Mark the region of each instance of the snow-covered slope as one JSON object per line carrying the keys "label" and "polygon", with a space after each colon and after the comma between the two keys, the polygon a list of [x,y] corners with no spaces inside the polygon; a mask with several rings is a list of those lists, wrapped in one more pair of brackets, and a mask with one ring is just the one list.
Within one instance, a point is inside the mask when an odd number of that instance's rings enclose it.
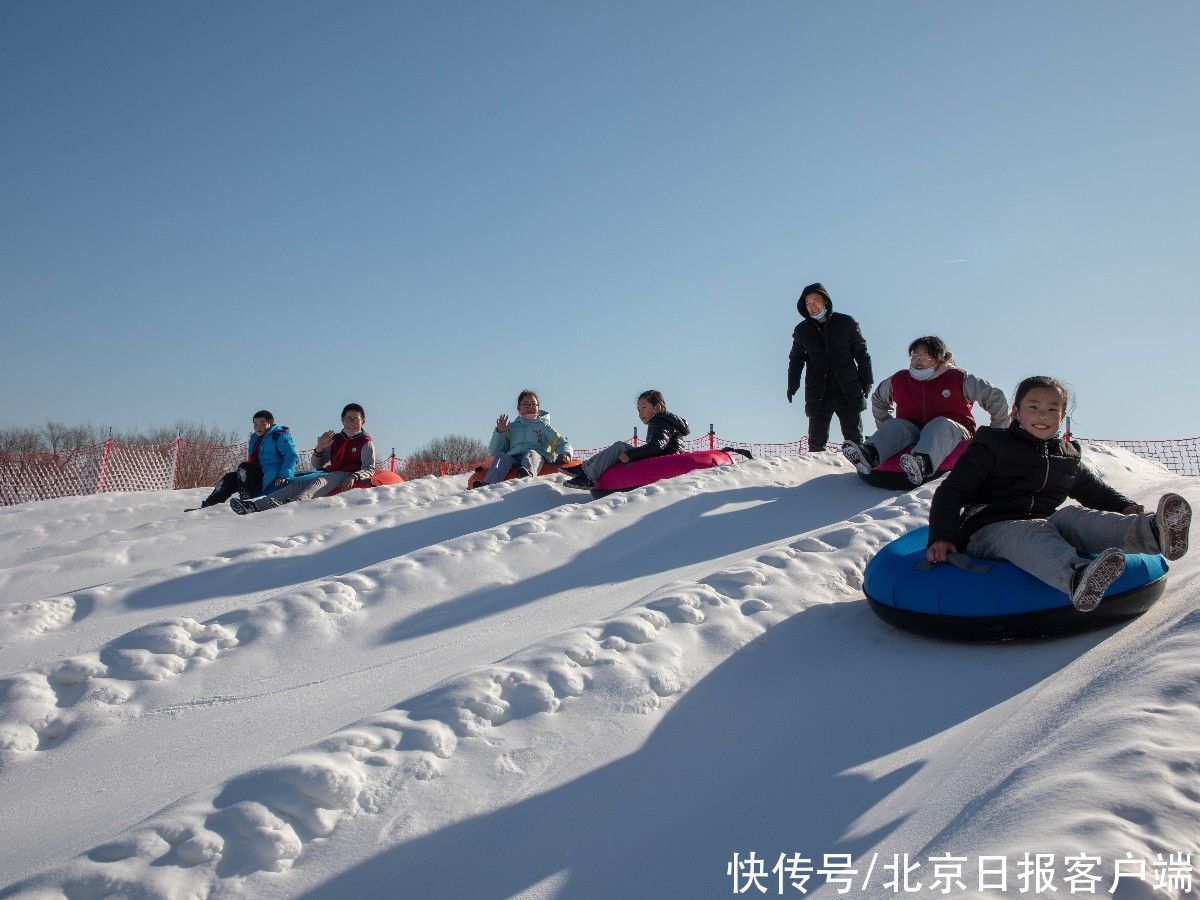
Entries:
{"label": "snow-covered slope", "polygon": [[[1058,889],[1065,893],[1068,855],[1100,856],[1108,890],[1115,858],[1143,860],[1145,879],[1122,878],[1117,896],[1150,896],[1156,876],[1167,886],[1170,854],[1200,853],[1200,617],[1195,555],[1174,564],[1167,596],[1144,617],[1123,627],[1052,642],[986,646],[945,644],[897,632],[873,617],[861,595],[862,569],[879,546],[923,522],[932,488],[893,495],[864,486],[836,454],[744,462],[593,501],[547,477],[466,492],[460,479],[427,479],[236,518],[227,508],[184,514],[203,491],[74,498],[0,509],[0,886],[0,896],[289,897],[722,896],[746,885],[749,853],[766,862],[762,887],[778,893],[778,857],[851,854],[854,894],[891,897],[884,865],[907,853],[930,892],[934,856],[964,856],[961,895],[977,892],[979,857],[1008,856],[1011,894],[1023,854],[1054,854]],[[1147,504],[1169,488],[1200,504],[1200,483],[1099,445],[1088,456],[1110,482]],[[838,881],[814,871],[806,889],[833,896]]]}

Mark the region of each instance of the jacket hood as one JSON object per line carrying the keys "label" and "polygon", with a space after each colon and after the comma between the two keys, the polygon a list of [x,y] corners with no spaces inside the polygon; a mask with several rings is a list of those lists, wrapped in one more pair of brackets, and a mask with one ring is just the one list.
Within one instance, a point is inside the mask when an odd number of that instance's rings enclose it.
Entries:
{"label": "jacket hood", "polygon": [[672,423],[674,428],[678,431],[681,436],[686,436],[690,433],[690,429],[686,420],[682,417],[668,411],[664,411],[655,414],[651,421],[661,417],[666,419]]}
{"label": "jacket hood", "polygon": [[834,309],[831,297],[822,284],[818,282],[808,285],[804,287],[796,303],[798,311],[805,320],[813,320],[813,318],[808,312],[805,306],[804,299],[809,293],[815,292],[819,293],[825,297],[827,302],[829,315],[833,313]]}
{"label": "jacket hood", "polygon": [[[289,433],[289,426],[274,424],[263,433],[262,437],[265,437],[274,433]],[[250,438],[251,441],[259,439],[259,436],[255,433],[251,431]]]}
{"label": "jacket hood", "polygon": [[935,373],[934,378],[938,377],[947,371],[959,368],[955,359],[953,353],[949,353],[946,359],[935,367]]}

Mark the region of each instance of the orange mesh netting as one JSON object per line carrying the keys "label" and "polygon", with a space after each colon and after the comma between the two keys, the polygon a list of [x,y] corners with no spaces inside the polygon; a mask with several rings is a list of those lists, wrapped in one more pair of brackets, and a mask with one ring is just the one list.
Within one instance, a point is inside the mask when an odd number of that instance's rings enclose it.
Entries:
{"label": "orange mesh netting", "polygon": [[[71,451],[12,454],[0,454],[0,505],[105,492],[164,490],[211,486],[246,457],[246,445],[216,446],[179,440],[167,445],[129,445],[112,441]],[[1200,477],[1200,437],[1169,440],[1097,440],[1091,441],[1122,448],[1136,455],[1159,463],[1175,475]],[[684,443],[684,451],[730,447],[748,451],[755,457],[795,456],[807,451],[806,438],[784,443],[765,443],[731,440],[709,432]],[[397,473],[407,480],[429,476],[458,476],[490,463],[490,458],[466,463],[400,458],[393,455],[380,461],[380,467]],[[311,450],[301,450],[298,470],[304,470],[310,464]],[[587,459],[600,448],[575,452],[578,458]]]}

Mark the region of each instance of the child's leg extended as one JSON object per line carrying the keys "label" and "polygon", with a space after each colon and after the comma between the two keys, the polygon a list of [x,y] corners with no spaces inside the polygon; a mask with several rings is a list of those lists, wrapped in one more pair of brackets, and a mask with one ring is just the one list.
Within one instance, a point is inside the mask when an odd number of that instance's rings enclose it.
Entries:
{"label": "child's leg extended", "polygon": [[353,483],[352,473],[336,472],[328,472],[308,481],[293,497],[293,501],[301,501],[319,498],[326,496],[334,490],[344,485],[349,486]]}
{"label": "child's leg extended", "polygon": [[543,458],[537,450],[531,450],[519,455],[515,459],[515,464],[529,472],[532,475],[537,475],[540,471],[544,463]]}
{"label": "child's leg extended", "polygon": [[496,455],[485,477],[484,483],[488,485],[498,483],[503,480],[515,463],[514,458],[507,453],[502,452]]}
{"label": "child's leg extended", "polygon": [[591,457],[582,464],[584,474],[593,482],[597,481],[604,471],[617,464],[620,454],[629,450],[633,449],[631,445],[622,441],[618,441]]}
{"label": "child's leg extended", "polygon": [[933,472],[936,472],[938,467],[961,442],[970,438],[967,429],[959,423],[944,417],[937,417],[926,424],[921,430],[912,452],[925,454],[929,458]]}
{"label": "child's leg extended", "polygon": [[1072,591],[1076,571],[1088,563],[1047,519],[999,521],[985,526],[971,537],[966,550],[969,555],[989,559],[1008,561],[1042,581],[1068,594]]}
{"label": "child's leg extended", "polygon": [[876,432],[867,441],[877,450],[880,463],[916,443],[921,430],[912,422],[902,419],[887,419],[880,424]]}
{"label": "child's leg extended", "polygon": [[1071,545],[1084,553],[1098,553],[1110,547],[1118,548],[1127,553],[1159,553],[1159,542],[1151,526],[1155,517],[1153,513],[1127,515],[1076,506],[1067,506],[1056,511],[1047,520]]}

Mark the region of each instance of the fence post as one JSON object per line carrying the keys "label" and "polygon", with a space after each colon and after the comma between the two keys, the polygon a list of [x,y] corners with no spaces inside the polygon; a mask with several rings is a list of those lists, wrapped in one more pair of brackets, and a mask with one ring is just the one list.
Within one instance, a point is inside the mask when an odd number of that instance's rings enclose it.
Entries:
{"label": "fence post", "polygon": [[110,427],[105,441],[98,482],[97,493],[101,493],[107,491],[108,471],[111,451],[112,439],[112,428]]}
{"label": "fence post", "polygon": [[177,475],[182,442],[182,435],[178,430],[174,448],[174,452],[170,477],[170,481],[169,490],[176,490]]}
{"label": "fence post", "polygon": [[715,434],[714,425],[710,423],[710,426],[708,434],[709,442],[709,449],[711,450],[715,449]]}
{"label": "fence post", "polygon": [[448,475],[448,459],[447,455],[443,454],[441,460],[441,475],[444,476]]}
{"label": "fence post", "polygon": [[632,442],[633,446],[637,447],[639,442],[638,439],[638,429],[635,425],[633,433]]}
{"label": "fence post", "polygon": [[389,471],[393,473],[395,472],[395,463],[396,459],[395,452],[393,446],[389,459]]}

